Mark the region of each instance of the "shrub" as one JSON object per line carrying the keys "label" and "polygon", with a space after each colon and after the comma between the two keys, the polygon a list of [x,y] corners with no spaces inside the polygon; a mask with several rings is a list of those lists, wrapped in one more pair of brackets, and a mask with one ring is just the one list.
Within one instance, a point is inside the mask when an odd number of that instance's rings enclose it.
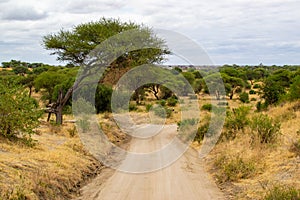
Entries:
{"label": "shrub", "polygon": [[251,84],[249,84],[248,81],[245,85],[246,90],[247,89],[251,89]]}
{"label": "shrub", "polygon": [[210,123],[208,119],[207,121],[206,121],[198,127],[194,140],[194,141],[201,142],[204,138],[204,137],[208,132]]}
{"label": "shrub", "polygon": [[249,97],[248,93],[244,92],[239,95],[239,100],[244,103],[248,103],[249,101]]}
{"label": "shrub", "polygon": [[267,110],[268,106],[266,103],[262,103],[260,100],[258,103],[257,101],[256,108],[258,112],[259,112]]}
{"label": "shrub", "polygon": [[164,107],[166,105],[166,101],[165,100],[161,100],[160,99],[159,104]]}
{"label": "shrub", "polygon": [[89,121],[87,116],[85,116],[81,119],[80,119],[76,122],[79,127],[83,133],[85,133],[90,130],[90,125],[91,125]]}
{"label": "shrub", "polygon": [[251,95],[256,94],[256,91],[254,90],[250,90],[249,93]]}
{"label": "shrub", "polygon": [[149,111],[153,105],[151,104],[146,104],[146,111],[149,112]]}
{"label": "shrub", "polygon": [[260,114],[253,117],[250,123],[250,126],[253,134],[255,134],[259,139],[260,143],[274,143],[280,133],[280,128],[281,124],[277,121],[275,121],[271,118],[264,114]]}
{"label": "shrub", "polygon": [[157,106],[153,108],[154,114],[162,118],[167,118],[171,117],[172,112],[173,111],[168,108],[159,106]]}
{"label": "shrub", "polygon": [[195,137],[196,132],[196,128],[195,128],[197,123],[197,119],[193,118],[188,118],[190,119],[185,119],[177,123],[178,127],[179,131],[180,130],[179,134],[179,138],[184,141],[191,140],[195,139],[191,137]]}
{"label": "shrub", "polygon": [[129,111],[136,111],[138,109],[136,105],[132,103],[130,103],[129,106]]}
{"label": "shrub", "polygon": [[242,92],[242,88],[240,87],[236,87],[238,88],[234,91],[237,93],[241,93]]}
{"label": "shrub", "polygon": [[212,104],[205,104],[200,108],[203,110],[211,111],[212,109]]}
{"label": "shrub", "polygon": [[256,89],[258,89],[262,87],[258,84],[254,84],[253,88]]}
{"label": "shrub", "polygon": [[113,90],[110,86],[105,85],[101,84],[100,83],[97,87],[95,95],[95,105],[96,111],[97,113],[110,112],[111,110],[111,98]]}
{"label": "shrub", "polygon": [[290,186],[285,186],[281,185],[279,186],[275,186],[269,190],[265,197],[262,199],[267,200],[296,200],[300,199],[300,190]]}
{"label": "shrub", "polygon": [[284,95],[285,94],[285,90],[283,86],[279,84],[279,83],[272,80],[266,80],[264,86],[262,90],[263,90],[263,96],[261,96],[265,99],[265,103],[269,105],[277,103],[280,99],[280,97]]}
{"label": "shrub", "polygon": [[173,107],[177,105],[178,101],[175,96],[173,96],[167,99],[167,104],[168,106],[172,106]]}
{"label": "shrub", "polygon": [[255,98],[251,98],[250,101],[257,101],[257,99]]}
{"label": "shrub", "polygon": [[38,120],[44,112],[38,110],[38,104],[35,99],[28,96],[28,92],[24,88],[13,83],[9,83],[5,81],[0,81],[0,135],[9,138],[16,137],[20,136],[24,138],[30,138],[32,134],[37,133],[33,130],[40,124]]}
{"label": "shrub", "polygon": [[236,181],[240,179],[245,179],[250,177],[254,175],[256,171],[256,167],[255,162],[251,160],[247,160],[243,159],[239,156],[232,157],[228,157],[223,155],[215,161],[215,164],[220,170],[217,176],[218,176],[218,181],[221,183],[228,181]]}
{"label": "shrub", "polygon": [[241,130],[244,131],[244,128],[249,124],[249,120],[247,117],[250,111],[250,107],[242,106],[236,109],[233,109],[233,111],[227,113],[227,117],[225,122],[226,132],[223,133],[226,139],[233,139],[236,137],[237,133],[237,131]]}
{"label": "shrub", "polygon": [[299,99],[300,97],[300,76],[298,76],[294,79],[293,83],[290,88],[290,92],[289,95],[291,100]]}

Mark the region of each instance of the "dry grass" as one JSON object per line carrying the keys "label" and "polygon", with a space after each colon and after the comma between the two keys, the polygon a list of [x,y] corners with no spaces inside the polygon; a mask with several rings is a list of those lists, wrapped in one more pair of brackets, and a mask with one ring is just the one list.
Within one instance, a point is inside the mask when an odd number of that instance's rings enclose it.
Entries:
{"label": "dry grass", "polygon": [[[75,195],[78,189],[88,178],[97,175],[103,166],[87,152],[81,143],[73,123],[65,123],[61,126],[52,125],[43,121],[39,130],[40,134],[32,137],[38,142],[32,149],[19,142],[13,142],[0,137],[0,199],[68,199]],[[118,143],[124,140],[124,138],[112,130],[106,128],[105,130],[110,133],[108,136],[113,142]],[[111,122],[109,119],[103,123],[108,127]],[[65,116],[63,120],[71,120],[72,116]]]}
{"label": "dry grass", "polygon": [[[250,130],[246,130],[244,135],[239,134],[235,140],[231,141],[226,141],[219,143],[207,158],[208,164],[208,170],[212,172],[217,182],[222,183],[218,185],[225,190],[229,199],[260,199],[265,196],[268,191],[275,185],[293,185],[296,189],[300,189],[300,158],[298,152],[293,148],[296,142],[300,140],[300,110],[294,109],[300,102],[295,102],[271,108],[265,113],[272,118],[280,120],[281,124],[281,135],[277,143],[270,145],[265,145],[253,140],[250,135]],[[237,163],[248,164],[254,163],[255,171],[245,176],[237,176],[239,172],[236,174],[232,174],[232,178],[224,177],[224,174],[228,173],[228,163],[232,163],[237,165]],[[238,157],[244,162],[234,162]],[[230,165],[231,169],[236,169]]]}

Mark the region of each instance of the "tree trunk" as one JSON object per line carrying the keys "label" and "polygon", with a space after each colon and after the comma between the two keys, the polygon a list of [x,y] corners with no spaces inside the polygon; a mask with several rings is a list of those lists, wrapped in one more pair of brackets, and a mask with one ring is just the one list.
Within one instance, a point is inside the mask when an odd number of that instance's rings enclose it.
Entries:
{"label": "tree trunk", "polygon": [[154,85],[152,86],[153,90],[153,93],[157,100],[159,100],[159,95],[158,97],[159,90],[159,86]]}
{"label": "tree trunk", "polygon": [[220,100],[220,95],[219,90],[216,90],[216,99],[219,100]]}
{"label": "tree trunk", "polygon": [[56,116],[56,124],[57,124],[61,125],[63,122],[63,115],[62,110],[63,112],[63,107],[62,106],[58,106],[56,110],[56,114],[55,112]]}
{"label": "tree trunk", "polygon": [[51,121],[50,120],[50,118],[52,113],[50,112],[48,113],[47,122]]}
{"label": "tree trunk", "polygon": [[29,87],[29,97],[31,97],[32,93],[32,87]]}
{"label": "tree trunk", "polygon": [[234,92],[232,91],[230,95],[230,100],[234,99],[233,98]]}

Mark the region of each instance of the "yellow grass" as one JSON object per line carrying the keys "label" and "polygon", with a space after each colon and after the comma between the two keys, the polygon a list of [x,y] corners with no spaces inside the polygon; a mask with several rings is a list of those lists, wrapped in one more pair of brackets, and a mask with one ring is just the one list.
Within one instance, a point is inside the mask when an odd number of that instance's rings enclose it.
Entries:
{"label": "yellow grass", "polygon": [[293,103],[288,103],[282,106],[272,107],[269,111],[265,112],[268,116],[281,121],[281,135],[277,143],[273,145],[263,145],[256,141],[253,143],[250,136],[250,130],[246,130],[246,133],[238,135],[238,138],[233,141],[226,141],[219,143],[206,159],[208,163],[208,170],[218,177],[219,170],[215,168],[214,164],[218,158],[222,156],[233,157],[239,156],[248,161],[254,161],[256,165],[256,172],[252,177],[235,181],[230,184],[221,184],[220,187],[224,188],[229,198],[236,199],[260,199],[269,189],[278,184],[291,185],[296,188],[300,189],[300,158],[295,152],[291,151],[291,147],[295,141],[299,140],[300,136],[299,132],[300,128],[300,110],[296,111],[292,109],[295,105],[300,104],[300,102],[295,102]]}

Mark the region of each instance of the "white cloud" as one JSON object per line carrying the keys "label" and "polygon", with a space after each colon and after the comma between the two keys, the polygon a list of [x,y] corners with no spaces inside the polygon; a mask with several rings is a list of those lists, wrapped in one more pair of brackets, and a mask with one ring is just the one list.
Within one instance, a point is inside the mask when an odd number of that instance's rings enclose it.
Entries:
{"label": "white cloud", "polygon": [[[2,11],[0,15],[0,41],[1,61],[9,60],[17,54],[25,60],[40,59],[41,62],[52,61],[56,59],[46,55],[48,51],[42,50],[41,44],[42,36],[52,32],[56,32],[62,28],[68,29],[77,24],[99,19],[101,16],[119,18],[123,21],[131,21],[144,24],[151,27],[168,29],[179,32],[196,41],[205,48],[216,64],[230,63],[253,64],[261,62],[267,63],[300,63],[300,53],[299,49],[300,33],[299,13],[300,4],[299,0],[222,0],[208,1],[192,0],[187,2],[171,0],[154,0],[150,1],[142,0],[119,0],[115,1],[105,0],[45,0],[41,1],[35,0],[22,1],[18,0],[0,0]],[[31,48],[29,52],[27,46]]]}

